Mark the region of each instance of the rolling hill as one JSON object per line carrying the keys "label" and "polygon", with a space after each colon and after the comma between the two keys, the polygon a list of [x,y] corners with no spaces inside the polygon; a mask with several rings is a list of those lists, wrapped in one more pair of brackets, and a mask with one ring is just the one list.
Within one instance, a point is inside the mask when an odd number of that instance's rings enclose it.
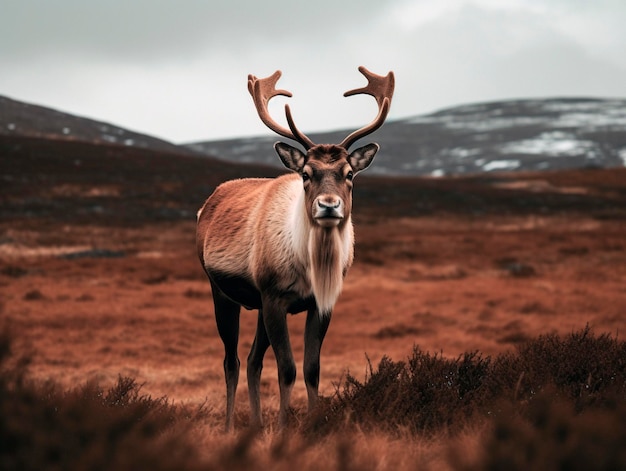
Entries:
{"label": "rolling hill", "polygon": [[[597,168],[621,163],[624,153],[623,107],[598,101],[567,103],[570,111],[545,111],[558,102],[538,102],[546,121],[528,123],[529,116],[476,108],[461,109],[388,124],[396,141],[376,137],[385,147],[372,169],[354,184],[354,217],[357,240],[355,258],[325,341],[320,386],[321,408],[307,416],[306,388],[300,370],[293,391],[293,424],[287,435],[276,430],[278,386],[276,362],[266,357],[261,392],[267,428],[258,434],[248,428],[245,374],[239,387],[235,434],[222,433],[224,404],[223,349],[214,317],[211,289],[199,262],[195,241],[196,212],[217,184],[232,178],[273,176],[286,169],[251,163],[244,165],[221,161],[118,128],[117,134],[102,134],[104,124],[0,99],[0,418],[0,461],[16,469],[280,469],[414,469],[418,464],[427,469],[573,469],[625,469],[626,411],[624,405],[626,350],[622,337],[626,299],[626,168]],[[374,176],[405,149],[441,149],[448,145],[450,160],[427,160],[431,174],[456,171],[453,162],[472,163],[479,173],[456,177]],[[306,315],[290,316],[289,328],[298,366],[303,362]],[[535,158],[535,168],[559,168],[554,162],[577,163],[588,168],[551,171],[490,173],[507,168],[499,161],[520,160],[519,170]],[[241,353],[248,351],[255,337],[256,313],[241,311]],[[275,165],[270,138],[258,149]],[[565,127],[580,113],[587,127]],[[495,156],[483,163],[477,149]],[[120,136],[113,143],[102,136]]]}
{"label": "rolling hill", "polygon": [[[560,169],[623,167],[626,163],[626,99],[563,98],[503,101],[459,106],[428,114],[388,122],[369,138],[381,144],[382,150],[368,174],[399,176],[438,176],[472,174],[499,171],[538,171]],[[116,126],[0,96],[0,136],[13,137],[41,138],[144,149],[173,154],[213,156],[232,163],[258,164],[283,168],[272,147],[277,135],[270,135],[193,143],[178,145]],[[352,130],[341,130],[310,135],[314,142],[339,142]]]}
{"label": "rolling hill", "polygon": [[[329,440],[302,442],[330,444],[305,456],[337,455],[334,436],[356,443],[352,456],[396,447],[393,451],[450,442],[449,427],[467,424],[474,448],[491,440],[490,430],[506,430],[508,440],[498,439],[505,453],[521,456],[509,443],[539,443],[555,455],[576,442],[602,456],[622,455],[623,441],[613,424],[623,424],[624,411],[613,409],[617,396],[608,396],[624,368],[624,350],[609,349],[605,335],[589,348],[587,328],[567,351],[549,338],[534,342],[534,351],[524,347],[542,334],[570,335],[586,325],[610,334],[623,331],[626,272],[624,225],[626,218],[626,168],[525,172],[434,178],[362,175],[354,187],[354,217],[357,240],[355,257],[326,340],[321,385],[324,401],[314,429],[334,431]],[[33,450],[50,450],[97,425],[102,440],[67,453],[70,465],[110,454],[112,436],[124,444],[135,429],[153,450],[153,439],[190,427],[189,411],[198,410],[198,438],[192,441],[204,456],[245,448],[223,442],[223,349],[213,317],[210,286],[200,266],[195,245],[195,213],[216,185],[230,178],[273,175],[284,170],[120,145],[0,135],[0,314],[15,341],[10,346],[0,333],[0,355],[16,354],[2,364],[5,420],[21,439],[24,462],[30,463]],[[267,358],[262,391],[268,424],[275,423],[278,392],[276,362]],[[161,436],[134,417],[111,420],[125,411],[143,411],[148,399],[168,416]],[[587,407],[581,414],[557,407],[548,420],[518,421],[533,403],[557,404],[572,393],[572,405]],[[302,364],[306,316],[289,316],[296,363]],[[142,386],[134,409],[127,400],[104,401],[115,394],[115,382]],[[241,344],[244,353],[254,340],[255,314],[243,311],[241,317]],[[295,417],[305,417],[306,389],[300,372],[293,393]],[[244,431],[248,418],[244,385],[240,386],[237,429]],[[501,398],[512,402],[515,420],[493,418]],[[23,394],[23,400],[12,400],[20,385],[40,384],[42,395]],[[576,437],[556,448],[545,437],[562,437],[554,429]],[[58,452],[37,454],[58,468]],[[171,400],[186,420],[171,422]],[[523,362],[511,362],[511,351],[528,351]],[[258,460],[265,466],[279,454],[270,450]],[[13,365],[28,366],[28,376],[8,369]],[[306,425],[295,425],[293,436],[305,436]],[[83,392],[93,392],[93,401],[76,401]],[[600,406],[603,410],[581,422],[579,418]],[[130,441],[129,456],[135,456],[138,445]],[[401,457],[414,467],[414,455]],[[519,429],[531,438],[519,441]],[[4,451],[12,459],[16,446]],[[289,444],[285,450],[306,450]],[[188,469],[176,463],[167,469]],[[150,463],[132,469],[155,468]],[[113,416],[113,402],[121,412]]]}
{"label": "rolling hill", "polygon": [[162,152],[185,154],[192,154],[192,151],[158,138],[139,133],[111,124],[73,115],[52,109],[11,99],[0,95],[0,136],[15,137],[38,138],[67,141],[76,141],[95,144],[115,145],[129,147],[147,149]]}
{"label": "rolling hill", "polygon": [[[443,176],[498,171],[535,171],[571,168],[608,168],[626,165],[626,99],[612,99],[554,98],[548,99],[507,101],[460,106],[425,115],[389,122],[370,137],[381,145],[381,152],[368,174]],[[264,163],[270,165],[281,165],[270,147],[277,137],[273,136],[194,143],[188,146],[192,150],[222,157],[231,161]],[[341,142],[349,130],[309,135],[315,142]]]}

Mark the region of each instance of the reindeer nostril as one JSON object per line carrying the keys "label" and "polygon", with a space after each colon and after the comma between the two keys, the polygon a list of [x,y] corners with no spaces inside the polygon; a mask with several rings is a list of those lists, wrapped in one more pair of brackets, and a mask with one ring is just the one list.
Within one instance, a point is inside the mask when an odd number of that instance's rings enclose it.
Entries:
{"label": "reindeer nostril", "polygon": [[323,209],[337,209],[340,205],[341,204],[339,199],[326,200],[318,199],[317,203],[320,208]]}

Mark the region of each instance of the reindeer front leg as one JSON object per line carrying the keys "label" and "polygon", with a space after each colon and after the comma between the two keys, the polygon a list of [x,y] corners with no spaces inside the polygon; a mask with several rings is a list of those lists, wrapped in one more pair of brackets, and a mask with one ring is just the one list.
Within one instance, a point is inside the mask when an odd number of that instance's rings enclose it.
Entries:
{"label": "reindeer front leg", "polygon": [[287,316],[287,307],[280,300],[274,299],[269,296],[264,296],[262,303],[263,320],[268,337],[276,358],[278,373],[280,395],[279,425],[283,427],[287,426],[291,392],[296,378],[296,369],[291,347],[287,325],[286,314]]}
{"label": "reindeer front leg", "polygon": [[304,374],[308,398],[308,409],[310,413],[316,406],[318,399],[319,380],[320,370],[320,355],[321,347],[329,325],[331,317],[331,313],[320,315],[319,309],[310,309],[307,314],[305,330]]}

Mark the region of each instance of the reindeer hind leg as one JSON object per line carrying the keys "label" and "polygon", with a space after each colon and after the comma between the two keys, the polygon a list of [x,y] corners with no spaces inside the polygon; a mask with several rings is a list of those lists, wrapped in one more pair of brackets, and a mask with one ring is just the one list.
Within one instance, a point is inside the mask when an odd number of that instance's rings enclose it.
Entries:
{"label": "reindeer hind leg", "polygon": [[283,428],[287,425],[289,410],[291,392],[296,378],[296,369],[291,347],[287,325],[286,315],[287,307],[271,298],[266,296],[263,300],[263,311],[262,315],[267,335],[273,350],[277,362],[280,396],[279,426]]}
{"label": "reindeer hind leg", "polygon": [[260,383],[261,373],[263,366],[263,359],[270,344],[264,324],[262,310],[259,310],[258,315],[256,334],[247,362],[247,367],[248,389],[251,411],[251,423],[253,427],[262,427],[262,421],[260,399]]}
{"label": "reindeer hind leg", "polygon": [[218,331],[224,345],[225,354],[224,363],[224,369],[226,384],[226,420],[225,427],[226,431],[232,431],[234,415],[235,396],[239,377],[240,361],[237,354],[239,331],[240,305],[234,302],[224,295],[216,285],[212,282],[212,287],[216,320]]}

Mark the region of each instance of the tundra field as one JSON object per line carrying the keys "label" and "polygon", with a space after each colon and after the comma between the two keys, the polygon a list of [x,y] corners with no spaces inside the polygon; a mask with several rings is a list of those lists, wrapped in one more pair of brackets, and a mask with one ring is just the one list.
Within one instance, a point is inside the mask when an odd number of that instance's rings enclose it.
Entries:
{"label": "tundra field", "polygon": [[290,434],[277,432],[278,388],[276,364],[270,348],[265,359],[262,381],[262,405],[266,428],[259,434],[247,433],[248,403],[244,364],[254,337],[257,313],[242,311],[239,350],[242,368],[237,395],[234,434],[223,435],[225,396],[222,343],[216,329],[210,288],[195,249],[195,213],[218,183],[231,178],[276,175],[277,169],[232,165],[207,159],[119,147],[1,137],[0,274],[2,327],[0,397],[0,469],[339,469],[343,470],[414,469],[626,469],[626,344],[623,340],[626,304],[626,169],[591,169],[536,173],[490,174],[459,178],[370,178],[366,172],[355,179],[354,210],[356,253],[322,350],[319,411],[306,416],[306,392],[302,376],[304,315],[289,316],[291,340],[299,371],[293,393]]}

